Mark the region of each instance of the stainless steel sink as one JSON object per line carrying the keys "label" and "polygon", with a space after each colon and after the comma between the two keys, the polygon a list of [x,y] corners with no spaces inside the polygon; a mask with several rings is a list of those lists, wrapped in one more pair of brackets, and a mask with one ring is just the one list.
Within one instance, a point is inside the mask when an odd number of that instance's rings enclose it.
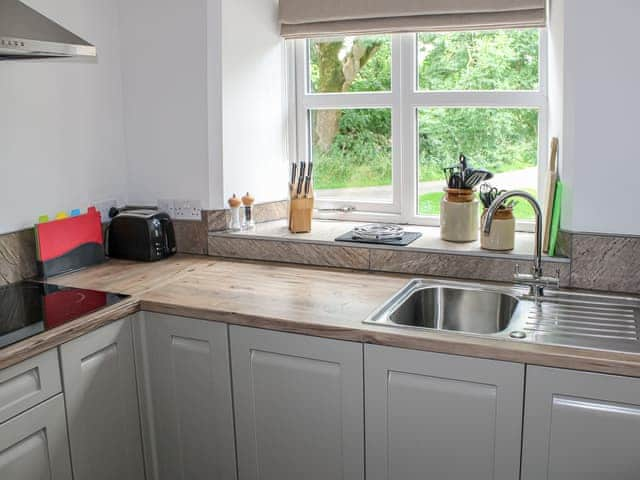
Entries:
{"label": "stainless steel sink", "polygon": [[415,290],[392,311],[389,316],[389,321],[399,325],[458,331],[481,334],[492,334],[503,331],[507,328],[518,305],[519,301],[516,297],[508,294],[492,291],[442,286],[435,286]]}
{"label": "stainless steel sink", "polygon": [[640,298],[615,295],[606,295],[548,289],[544,296],[536,300],[526,287],[508,286],[470,282],[451,282],[417,279],[411,281],[368,318],[365,323],[423,330],[442,330],[475,335],[538,343],[640,353]]}

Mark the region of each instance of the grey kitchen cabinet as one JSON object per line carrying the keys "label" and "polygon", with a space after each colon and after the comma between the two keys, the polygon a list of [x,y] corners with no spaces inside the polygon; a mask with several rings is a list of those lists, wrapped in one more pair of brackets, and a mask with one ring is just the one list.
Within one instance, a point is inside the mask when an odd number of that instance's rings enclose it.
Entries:
{"label": "grey kitchen cabinet", "polygon": [[143,312],[141,321],[135,323],[136,352],[139,368],[138,379],[142,396],[142,421],[148,476],[158,480],[188,479],[193,480],[231,480],[236,478],[235,444],[227,325],[219,323],[147,312]]}
{"label": "grey kitchen cabinet", "polygon": [[116,479],[141,480],[145,478],[142,450],[132,332],[130,317],[108,325],[62,345],[60,350],[73,472],[75,480],[100,480]]}
{"label": "grey kitchen cabinet", "polygon": [[455,479],[460,480],[518,480],[520,471],[524,366],[519,364],[377,346],[365,345],[365,392],[367,480]]}
{"label": "grey kitchen cabinet", "polygon": [[58,394],[52,398],[14,417],[0,425],[0,478],[8,480],[72,480],[64,405],[62,394]]}
{"label": "grey kitchen cabinet", "polygon": [[0,370],[0,424],[12,417],[32,407],[61,392],[60,369],[57,348],[46,352],[7,368]]}
{"label": "grey kitchen cabinet", "polygon": [[549,480],[636,480],[640,477],[640,456],[637,449],[640,444],[640,379],[541,367],[529,366],[527,370],[526,394],[524,424],[522,480],[537,480],[543,478]]}
{"label": "grey kitchen cabinet", "polygon": [[363,361],[362,344],[235,326],[230,326],[231,356],[236,428],[239,480],[355,480],[364,479]]}

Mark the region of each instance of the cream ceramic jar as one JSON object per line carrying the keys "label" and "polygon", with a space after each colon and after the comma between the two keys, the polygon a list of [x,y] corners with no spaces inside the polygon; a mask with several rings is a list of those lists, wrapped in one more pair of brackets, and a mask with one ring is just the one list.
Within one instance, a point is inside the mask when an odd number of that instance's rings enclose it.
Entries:
{"label": "cream ceramic jar", "polygon": [[[491,227],[491,231],[488,235],[483,230],[481,233],[481,248],[496,251],[506,251],[513,250],[515,243],[515,225],[516,221],[513,212],[512,208],[502,208],[497,210],[494,216]],[[482,215],[482,220],[481,224],[484,225],[484,221],[486,216],[486,208]]]}
{"label": "cream ceramic jar", "polygon": [[479,224],[479,202],[472,189],[459,189],[445,188],[446,193],[441,202],[440,218],[441,238],[444,240],[454,242],[470,242],[478,240]]}

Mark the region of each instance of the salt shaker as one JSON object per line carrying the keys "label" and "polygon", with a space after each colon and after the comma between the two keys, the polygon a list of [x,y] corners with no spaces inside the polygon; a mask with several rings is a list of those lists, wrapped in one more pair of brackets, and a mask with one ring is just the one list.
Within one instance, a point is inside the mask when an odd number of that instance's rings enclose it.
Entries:
{"label": "salt shaker", "polygon": [[233,196],[227,200],[231,211],[231,218],[230,222],[229,229],[233,231],[239,231],[242,229],[241,212],[241,200],[237,198],[237,197],[234,193]]}
{"label": "salt shaker", "polygon": [[243,206],[244,218],[242,226],[244,230],[251,229],[255,227],[255,221],[253,213],[253,204],[255,200],[248,192],[242,198],[242,202]]}

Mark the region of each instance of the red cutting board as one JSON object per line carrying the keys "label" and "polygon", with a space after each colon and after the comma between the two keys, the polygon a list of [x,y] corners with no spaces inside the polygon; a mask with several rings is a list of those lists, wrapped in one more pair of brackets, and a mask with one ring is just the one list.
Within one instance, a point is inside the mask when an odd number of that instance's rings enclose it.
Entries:
{"label": "red cutting board", "polygon": [[100,214],[95,208],[91,207],[86,214],[38,224],[35,226],[37,243],[38,264],[42,277],[48,277],[78,269],[104,261],[104,254],[103,237]]}

